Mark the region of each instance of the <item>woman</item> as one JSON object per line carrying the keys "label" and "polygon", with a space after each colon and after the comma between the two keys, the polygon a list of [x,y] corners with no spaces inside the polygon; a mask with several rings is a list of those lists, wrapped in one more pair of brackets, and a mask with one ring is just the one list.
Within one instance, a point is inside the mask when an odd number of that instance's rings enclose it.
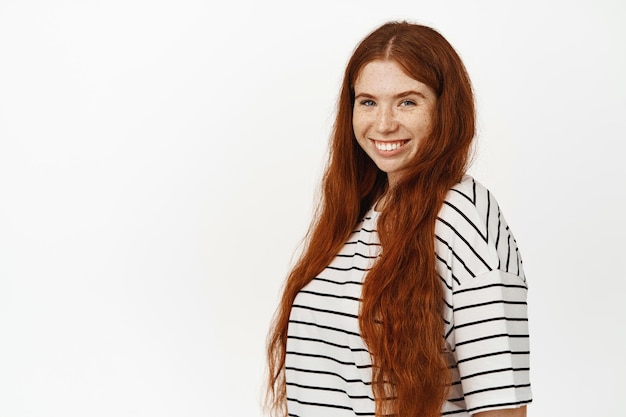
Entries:
{"label": "woman", "polygon": [[391,22],[375,30],[358,45],[346,68],[323,186],[323,197],[302,255],[288,277],[269,339],[269,404],[276,414],[302,417],[355,416],[526,416],[525,405],[530,402],[525,274],[514,238],[490,192],[465,173],[476,124],[471,84],[461,60],[449,43],[433,29],[420,25]]}

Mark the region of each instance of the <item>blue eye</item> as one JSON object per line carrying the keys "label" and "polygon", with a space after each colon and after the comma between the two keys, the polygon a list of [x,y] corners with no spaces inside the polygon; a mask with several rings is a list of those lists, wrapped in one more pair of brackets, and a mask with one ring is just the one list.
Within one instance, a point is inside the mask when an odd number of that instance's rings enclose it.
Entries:
{"label": "blue eye", "polygon": [[375,104],[375,102],[373,100],[368,99],[360,101],[360,104],[364,106],[374,106]]}
{"label": "blue eye", "polygon": [[411,100],[403,100],[400,105],[403,106],[413,106],[417,103]]}

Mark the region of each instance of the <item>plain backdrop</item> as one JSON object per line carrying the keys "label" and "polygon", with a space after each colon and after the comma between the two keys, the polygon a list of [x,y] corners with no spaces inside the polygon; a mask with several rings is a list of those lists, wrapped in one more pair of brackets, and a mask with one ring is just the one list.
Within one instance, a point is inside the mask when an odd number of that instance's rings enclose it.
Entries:
{"label": "plain backdrop", "polygon": [[496,195],[521,248],[528,278],[534,400],[528,416],[623,416],[626,276],[625,247],[626,180],[623,143],[626,139],[626,3],[619,1],[345,1],[55,0],[1,1],[0,6],[0,417],[260,416],[266,334],[284,279],[311,218],[344,65],[359,39],[387,20],[406,19],[436,27],[459,51],[474,83],[479,121],[475,162],[470,172]]}

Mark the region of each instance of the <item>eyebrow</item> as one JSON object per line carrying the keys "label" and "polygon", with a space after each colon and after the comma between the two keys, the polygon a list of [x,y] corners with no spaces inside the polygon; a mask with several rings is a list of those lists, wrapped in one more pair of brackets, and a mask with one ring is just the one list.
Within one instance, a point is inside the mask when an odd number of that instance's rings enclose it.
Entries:
{"label": "eyebrow", "polygon": [[[397,94],[392,97],[396,99],[412,95],[416,95],[422,97],[422,98],[426,98],[424,94],[420,92],[413,90],[409,90]],[[355,96],[355,100],[357,98],[375,98],[375,96],[371,94],[364,92]]]}

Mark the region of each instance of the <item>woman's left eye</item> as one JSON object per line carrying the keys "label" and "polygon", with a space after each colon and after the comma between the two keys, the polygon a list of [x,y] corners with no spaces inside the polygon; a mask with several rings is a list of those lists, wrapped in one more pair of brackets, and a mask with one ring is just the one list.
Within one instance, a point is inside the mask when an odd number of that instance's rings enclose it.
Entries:
{"label": "woman's left eye", "polygon": [[399,104],[402,106],[413,106],[417,104],[414,101],[410,100],[404,100]]}

